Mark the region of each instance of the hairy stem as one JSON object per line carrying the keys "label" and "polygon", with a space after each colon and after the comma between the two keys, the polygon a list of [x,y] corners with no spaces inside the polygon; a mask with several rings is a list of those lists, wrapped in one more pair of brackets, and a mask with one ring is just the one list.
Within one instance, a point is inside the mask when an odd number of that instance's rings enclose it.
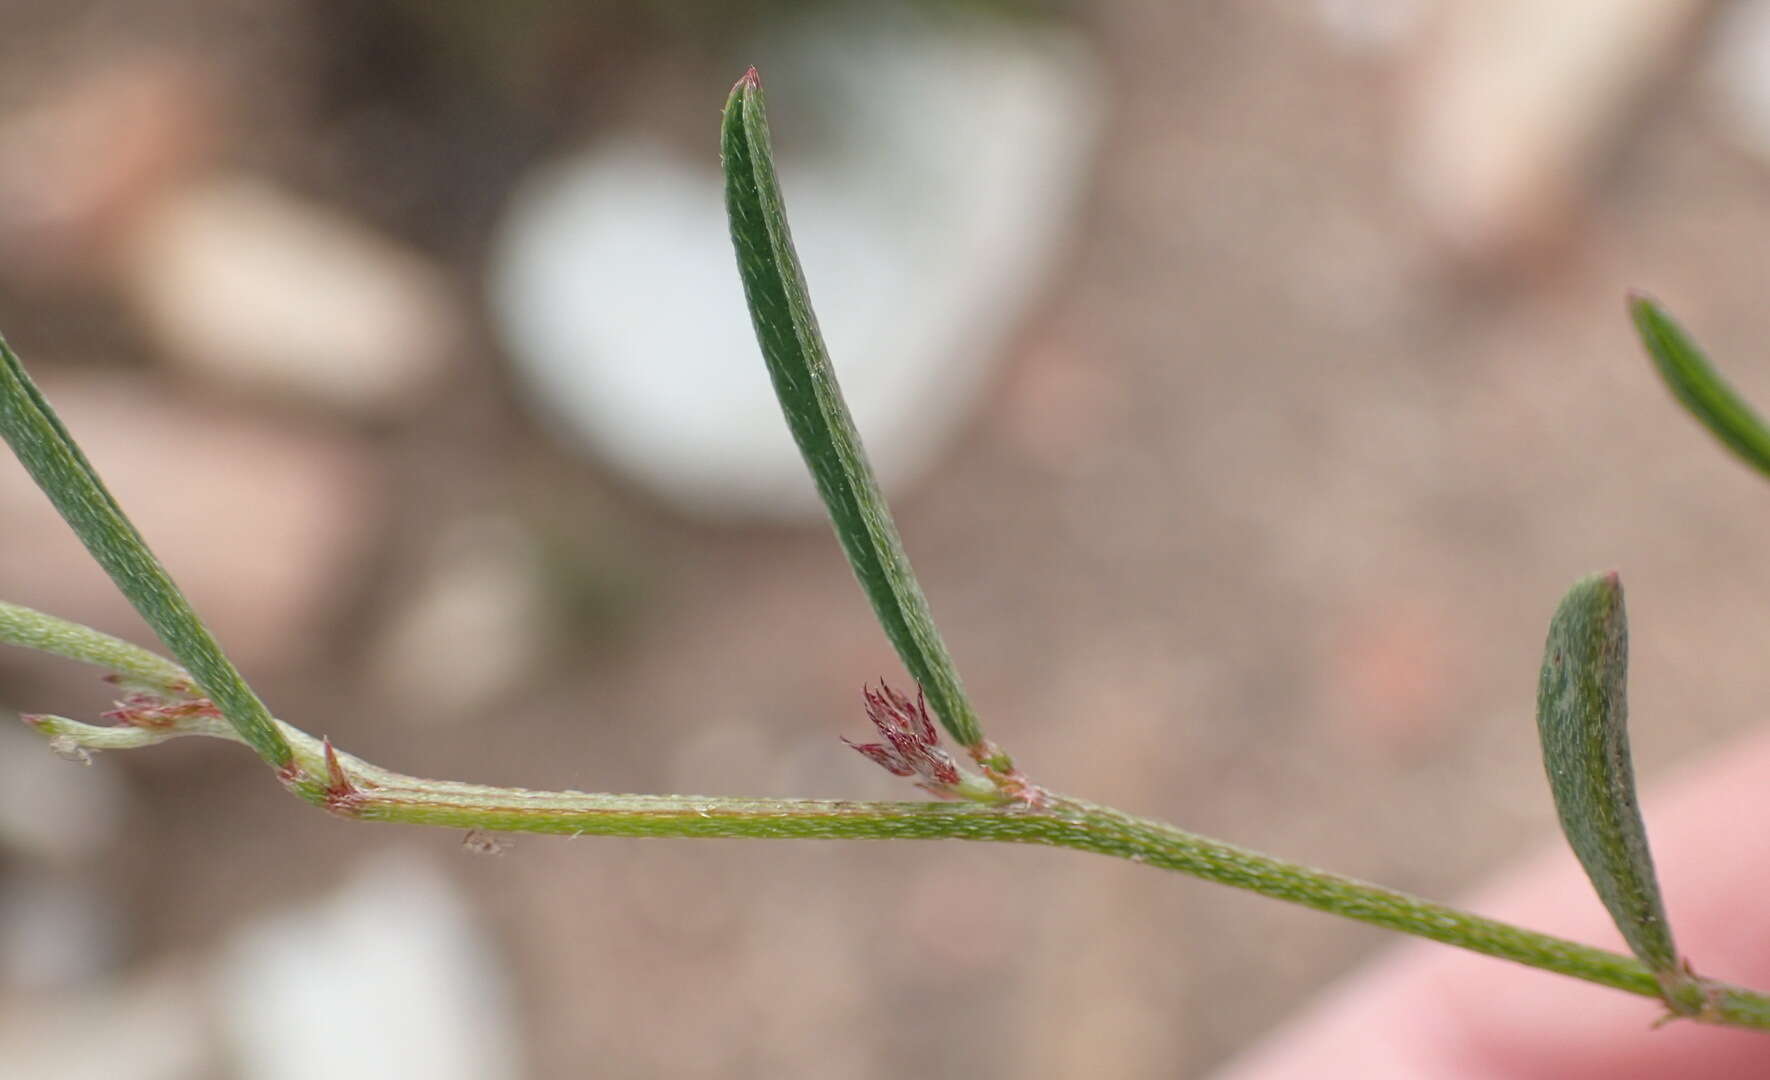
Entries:
{"label": "hairy stem", "polygon": [[[358,820],[573,836],[877,839],[952,839],[1069,847],[1169,870],[1652,998],[1663,996],[1654,973],[1631,957],[1535,932],[1342,876],[1296,864],[1081,800],[1048,792],[1037,807],[1021,802],[866,802],[534,791],[410,777],[368,763],[281,721],[274,722],[291,749],[297,775],[290,785],[299,796],[340,816]],[[124,674],[140,677],[153,670],[177,683],[177,667],[156,668],[134,654],[148,654],[93,630],[27,609],[0,605],[0,640],[106,666],[120,657],[128,662]],[[224,718],[198,711],[140,724],[97,726],[45,715],[26,718],[46,736],[86,749],[125,749],[192,734],[244,741]],[[1770,996],[1708,980],[1700,980],[1707,1002],[1693,1018],[1710,1023],[1770,1031]]]}
{"label": "hairy stem", "polygon": [[174,695],[189,693],[193,687],[188,674],[175,663],[136,645],[85,626],[54,617],[17,604],[0,601],[0,641],[45,652],[105,668],[117,674]]}

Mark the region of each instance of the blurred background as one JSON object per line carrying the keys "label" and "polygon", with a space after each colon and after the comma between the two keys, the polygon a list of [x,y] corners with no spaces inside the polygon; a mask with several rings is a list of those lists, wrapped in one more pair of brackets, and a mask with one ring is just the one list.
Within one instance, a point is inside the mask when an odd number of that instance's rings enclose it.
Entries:
{"label": "blurred background", "polygon": [[[1329,0],[903,3],[232,0],[0,2],[0,323],[113,488],[277,713],[379,764],[417,774],[586,790],[883,798],[914,794],[837,742],[864,734],[861,683],[900,672],[821,519],[770,401],[731,265],[716,171],[718,109],[746,65],[762,67],[789,206],[826,333],[927,590],[989,730],[1045,785],[1427,896],[1453,898],[1552,831],[1531,716],[1539,649],[1556,598],[1581,573],[1619,567],[1634,615],[1634,749],[1646,783],[1759,721],[1770,500],[1662,392],[1626,325],[1625,289],[1659,295],[1758,402],[1770,399],[1770,13],[1765,0]],[[0,1056],[10,1077],[277,1078],[301,1075],[468,1077],[1204,1077],[1389,940],[1378,932],[1183,878],[1068,852],[983,846],[515,838],[496,854],[453,833],[342,823],[291,801],[239,747],[195,739],[70,767],[19,726],[0,726]],[[0,463],[0,595],[146,642],[150,638],[10,459]],[[0,656],[0,706],[90,717],[109,705],[95,673],[12,650]]]}

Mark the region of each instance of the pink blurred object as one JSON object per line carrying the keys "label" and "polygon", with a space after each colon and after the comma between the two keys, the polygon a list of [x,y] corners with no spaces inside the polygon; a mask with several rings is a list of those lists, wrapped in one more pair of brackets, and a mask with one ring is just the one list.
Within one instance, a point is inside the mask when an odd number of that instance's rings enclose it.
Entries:
{"label": "pink blurred object", "polygon": [[[1526,1080],[1645,1080],[1652,1077],[1764,1077],[1770,1057],[1764,1034],[1684,1022],[1654,1026],[1666,1010],[1654,1001],[1431,943],[1410,942],[1393,949],[1367,971],[1329,989],[1317,1004],[1217,1076],[1214,1080],[1282,1080],[1351,1076],[1363,1080],[1469,1080],[1504,1077]],[[1762,897],[1770,886],[1770,830],[1764,827],[1763,793],[1770,782],[1770,733],[1760,732],[1645,793],[1642,804],[1677,943],[1703,975],[1755,987],[1770,981],[1770,940]],[[1624,951],[1619,934],[1565,844],[1553,841],[1546,850],[1467,904],[1476,912],[1568,938]]]}
{"label": "pink blurred object", "polygon": [[8,256],[0,261],[6,277],[29,284],[52,286],[86,282],[106,275],[120,239],[148,206],[209,160],[218,133],[214,89],[199,67],[183,56],[144,54],[88,67],[24,112],[0,120],[0,248]]}

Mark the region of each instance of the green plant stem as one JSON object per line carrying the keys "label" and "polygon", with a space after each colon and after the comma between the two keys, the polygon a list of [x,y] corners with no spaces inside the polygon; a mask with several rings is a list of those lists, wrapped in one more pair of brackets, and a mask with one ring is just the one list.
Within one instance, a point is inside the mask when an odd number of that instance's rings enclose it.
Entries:
{"label": "green plant stem", "polygon": [[211,700],[217,704],[244,741],[277,770],[290,766],[290,750],[261,700],[251,690],[97,474],[9,346],[0,339],[0,433],[91,554]]}
{"label": "green plant stem", "polygon": [[[1661,998],[1660,981],[1635,958],[1524,929],[1361,881],[1289,862],[1075,798],[1048,793],[1040,807],[1013,802],[865,802],[533,791],[409,777],[363,761],[280,721],[273,721],[291,749],[298,776],[289,786],[306,800],[350,819],[493,831],[643,837],[885,839],[951,839],[1065,847],[1138,862],[1648,997]],[[176,678],[176,667],[144,665],[131,647],[85,627],[13,605],[0,606],[0,640],[106,666],[121,655],[131,676],[154,670]],[[243,741],[220,717],[193,714],[156,726],[96,726],[52,716],[27,718],[44,735],[87,749],[126,749],[193,734]],[[1703,979],[1708,1004],[1693,1018],[1710,1023],[1770,1031],[1770,996]]]}
{"label": "green plant stem", "polygon": [[9,602],[0,601],[0,641],[57,655],[98,666],[173,695],[192,693],[193,685],[188,674],[176,664],[150,651],[113,636]]}

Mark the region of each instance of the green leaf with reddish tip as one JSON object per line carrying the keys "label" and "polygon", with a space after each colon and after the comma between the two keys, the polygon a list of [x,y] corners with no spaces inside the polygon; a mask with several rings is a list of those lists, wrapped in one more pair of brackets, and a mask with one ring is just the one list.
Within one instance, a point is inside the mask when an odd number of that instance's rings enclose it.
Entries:
{"label": "green leaf with reddish tip", "polygon": [[293,761],[291,749],[266,708],[225,655],[175,583],[122,510],[10,348],[0,340],[0,432],[36,482],[97,561],[208,697],[214,701],[241,737],[267,761],[281,770]]}
{"label": "green leaf with reddish tip", "polygon": [[1770,477],[1770,430],[1756,412],[1724,381],[1680,326],[1654,300],[1637,294],[1629,299],[1630,314],[1651,359],[1676,398],[1721,442],[1743,460]]}
{"label": "green leaf with reddish tip", "polygon": [[839,540],[883,628],[943,725],[960,744],[969,747],[982,742],[980,727],[909,562],[842,395],[820,331],[792,240],[774,167],[760,82],[753,68],[735,85],[724,111],[722,141],[728,215],[739,269],[758,341],[787,422],[830,515]]}
{"label": "green leaf with reddish tip", "polygon": [[1678,956],[1664,911],[1636,795],[1626,726],[1627,626],[1622,587],[1616,573],[1590,576],[1572,586],[1552,618],[1539,682],[1538,723],[1546,770],[1564,833],[1633,953],[1662,978],[1680,971]]}

